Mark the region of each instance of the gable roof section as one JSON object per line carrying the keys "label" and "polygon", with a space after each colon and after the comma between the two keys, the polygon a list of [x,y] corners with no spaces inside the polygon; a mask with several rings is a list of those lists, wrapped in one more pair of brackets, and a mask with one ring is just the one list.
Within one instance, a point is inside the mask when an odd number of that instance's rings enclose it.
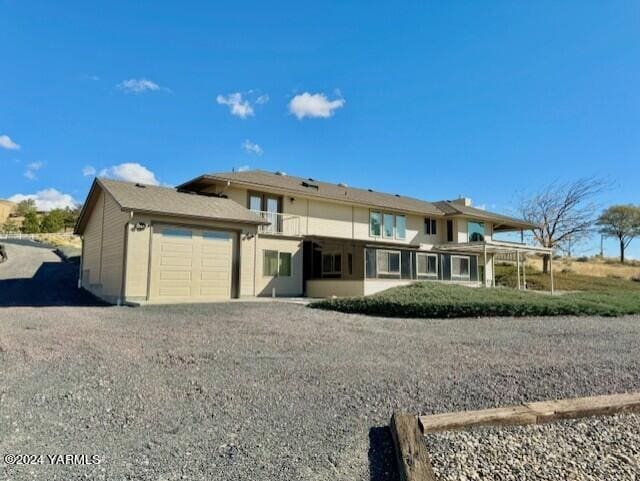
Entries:
{"label": "gable roof section", "polygon": [[455,203],[451,201],[440,201],[433,203],[448,216],[456,216],[461,215],[489,221],[494,222],[494,231],[511,230],[515,227],[523,229],[531,229],[535,227],[534,225],[522,220],[476,208]]}
{"label": "gable roof section", "polygon": [[431,202],[404,196],[378,192],[319,181],[314,179],[285,175],[281,175],[260,170],[249,170],[251,171],[216,173],[202,175],[177,187],[178,189],[198,191],[208,186],[213,182],[230,182],[258,190],[265,188],[271,188],[291,193],[330,200],[353,203],[381,209],[404,211],[422,215],[450,217],[464,215],[495,222],[495,231],[521,229],[530,229],[535,226],[522,220],[476,208],[455,204],[450,201]]}
{"label": "gable roof section", "polygon": [[213,181],[231,182],[258,189],[268,187],[302,195],[324,199],[358,204],[385,209],[405,211],[428,215],[443,215],[433,203],[409,197],[372,191],[371,190],[349,187],[345,185],[334,184],[313,179],[286,175],[281,175],[259,170],[206,174],[180,185],[177,189],[196,190],[209,184]]}
{"label": "gable roof section", "polygon": [[76,234],[81,234],[84,230],[88,216],[93,205],[98,189],[102,189],[113,197],[123,211],[136,212],[212,220],[236,222],[248,224],[263,224],[268,223],[257,215],[230,199],[185,193],[172,188],[146,185],[100,178],[96,178],[81,212],[75,230]]}

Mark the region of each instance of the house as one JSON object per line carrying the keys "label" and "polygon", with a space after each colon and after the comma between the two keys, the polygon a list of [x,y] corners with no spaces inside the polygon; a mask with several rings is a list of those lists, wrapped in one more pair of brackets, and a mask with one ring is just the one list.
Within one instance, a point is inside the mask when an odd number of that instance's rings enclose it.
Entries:
{"label": "house", "polygon": [[521,252],[549,252],[545,249],[494,240],[495,233],[529,229],[533,226],[524,221],[472,207],[467,199],[429,202],[396,194],[388,194],[305,178],[256,170],[202,175],[175,188],[169,188],[102,179],[94,181],[76,226],[76,233],[83,237],[80,285],[111,303],[205,302],[224,299],[263,296],[305,296],[314,297],[367,295],[395,286],[426,280],[490,286],[495,284],[494,273],[495,257],[501,254],[515,255],[519,262]]}
{"label": "house", "polygon": [[6,222],[15,212],[17,207],[16,203],[6,200],[0,199],[0,226]]}

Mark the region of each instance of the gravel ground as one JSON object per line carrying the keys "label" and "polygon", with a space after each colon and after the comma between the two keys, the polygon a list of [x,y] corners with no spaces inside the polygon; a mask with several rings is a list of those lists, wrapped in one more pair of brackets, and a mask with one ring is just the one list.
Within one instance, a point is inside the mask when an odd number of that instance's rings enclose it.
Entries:
{"label": "gravel ground", "polygon": [[[61,278],[41,276],[42,283],[56,284],[57,299],[70,303],[51,307],[0,307],[0,454],[97,454],[102,464],[90,466],[6,466],[0,462],[0,480],[230,480],[397,480],[397,474],[387,425],[393,410],[426,413],[491,407],[544,399],[614,393],[640,389],[640,318],[469,319],[433,320],[375,318],[316,310],[293,304],[262,302],[132,308],[71,306],[78,291],[63,292]],[[29,287],[35,306],[44,306],[48,295]],[[76,269],[74,265],[60,264],[59,269]],[[30,297],[14,291],[26,304]]]}
{"label": "gravel ground", "polygon": [[582,480],[587,481],[607,480],[634,481],[640,478],[640,415],[629,414],[612,417],[596,417],[565,421],[541,425],[494,428],[480,428],[467,431],[435,433],[426,436],[426,442],[438,481],[463,481],[481,479],[492,479],[520,481]]}

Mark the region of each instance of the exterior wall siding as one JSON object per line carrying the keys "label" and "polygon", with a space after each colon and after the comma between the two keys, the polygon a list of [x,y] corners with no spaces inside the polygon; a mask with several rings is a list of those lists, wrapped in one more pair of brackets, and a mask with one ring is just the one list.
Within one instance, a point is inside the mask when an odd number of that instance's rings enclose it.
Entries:
{"label": "exterior wall siding", "polygon": [[124,227],[128,218],[127,214],[123,212],[113,198],[108,194],[100,192],[98,196],[92,213],[88,221],[83,237],[82,283],[83,287],[99,297],[111,302],[115,302],[121,297],[122,285],[124,246]]}
{"label": "exterior wall siding", "polygon": [[[303,257],[302,240],[294,239],[288,239],[266,236],[257,236],[257,252],[255,266],[256,296],[271,296],[274,288],[277,296],[300,296],[303,292]],[[265,276],[263,271],[264,263],[264,252],[267,250],[292,253],[292,275],[289,277]]]}

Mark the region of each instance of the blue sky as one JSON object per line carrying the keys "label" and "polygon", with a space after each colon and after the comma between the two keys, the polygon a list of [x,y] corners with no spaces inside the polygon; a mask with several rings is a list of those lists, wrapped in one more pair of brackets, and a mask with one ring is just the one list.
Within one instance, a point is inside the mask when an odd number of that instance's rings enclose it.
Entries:
{"label": "blue sky", "polygon": [[[3,47],[0,79],[0,197],[35,194],[51,188],[80,202],[87,193],[93,171],[113,176],[142,175],[172,185],[199,174],[247,166],[290,173],[435,200],[463,194],[491,210],[512,213],[519,197],[552,181],[565,181],[588,175],[606,176],[615,186],[599,199],[604,203],[640,203],[640,3],[636,1],[441,2],[116,2],[67,2],[0,0],[0,42]],[[640,258],[640,239],[632,244],[632,255]],[[49,192],[41,195],[56,203],[60,195]]]}

